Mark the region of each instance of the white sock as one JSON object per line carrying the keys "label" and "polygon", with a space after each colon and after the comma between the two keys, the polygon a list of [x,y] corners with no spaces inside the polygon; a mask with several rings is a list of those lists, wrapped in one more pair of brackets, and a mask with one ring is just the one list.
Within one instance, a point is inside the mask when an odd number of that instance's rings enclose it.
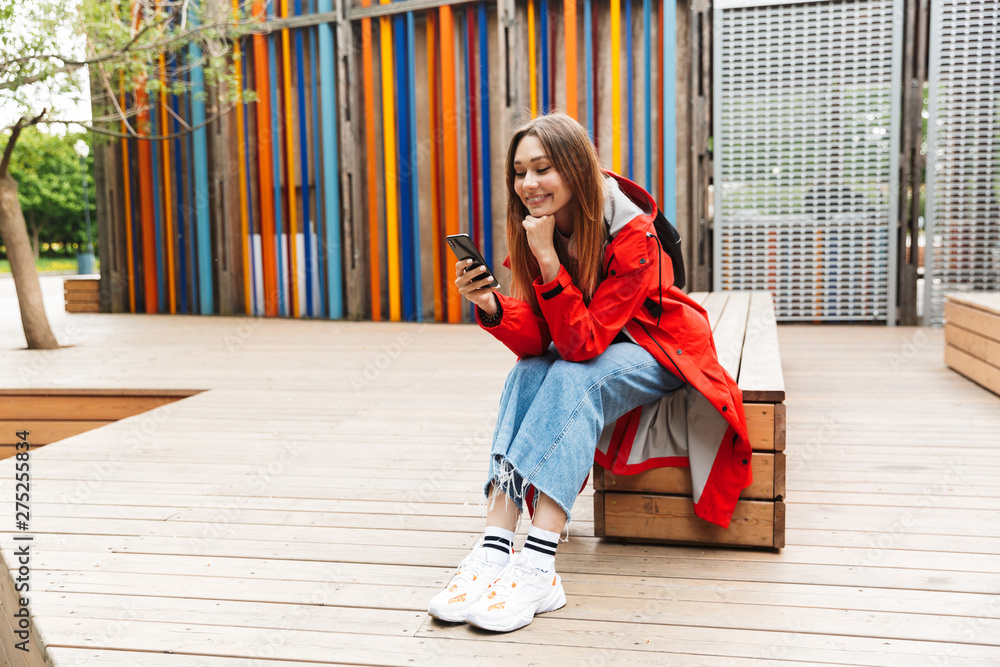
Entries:
{"label": "white sock", "polygon": [[482,546],[482,552],[487,562],[505,565],[509,562],[513,552],[513,546],[514,532],[499,527],[491,526],[487,526],[486,528]]}
{"label": "white sock", "polygon": [[558,533],[548,531],[532,526],[521,553],[530,560],[535,567],[546,572],[554,571],[554,559],[560,536]]}

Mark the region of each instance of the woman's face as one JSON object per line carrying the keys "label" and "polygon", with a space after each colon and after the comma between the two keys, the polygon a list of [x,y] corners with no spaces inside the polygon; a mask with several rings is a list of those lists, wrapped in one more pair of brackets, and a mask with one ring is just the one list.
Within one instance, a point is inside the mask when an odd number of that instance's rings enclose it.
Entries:
{"label": "woman's face", "polygon": [[538,217],[558,214],[572,198],[572,193],[550,161],[537,137],[533,135],[526,135],[520,141],[515,151],[513,166],[514,170],[514,190],[528,209],[530,216]]}

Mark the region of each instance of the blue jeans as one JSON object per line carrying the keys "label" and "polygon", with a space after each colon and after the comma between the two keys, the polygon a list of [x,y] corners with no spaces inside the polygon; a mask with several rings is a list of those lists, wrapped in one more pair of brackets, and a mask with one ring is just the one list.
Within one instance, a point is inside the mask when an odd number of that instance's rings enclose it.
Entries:
{"label": "blue jeans", "polygon": [[593,465],[597,442],[604,427],[629,411],[673,392],[685,383],[668,372],[643,348],[632,342],[613,343],[599,357],[583,362],[571,362],[561,359],[553,345],[545,355],[518,360],[506,379],[492,445],[489,476],[485,491],[494,484],[522,510],[524,497],[529,486],[546,495],[562,507],[569,522],[571,508]]}

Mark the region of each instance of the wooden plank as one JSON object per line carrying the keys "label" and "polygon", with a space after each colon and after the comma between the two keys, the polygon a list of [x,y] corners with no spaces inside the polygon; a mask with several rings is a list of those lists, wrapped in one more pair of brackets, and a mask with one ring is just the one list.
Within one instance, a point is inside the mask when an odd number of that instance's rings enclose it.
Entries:
{"label": "wooden plank", "polygon": [[744,403],[744,410],[746,418],[750,443],[753,450],[775,451],[775,404],[767,403]]}
{"label": "wooden plank", "polygon": [[44,445],[113,423],[109,421],[49,421],[27,420],[0,420],[0,445],[12,445],[17,443],[15,432],[26,430],[30,432],[29,442],[33,445]]}
{"label": "wooden plank", "polygon": [[595,491],[601,491],[606,490],[605,485],[605,475],[606,471],[600,464],[595,462],[591,474],[593,481],[593,487]]}
{"label": "wooden plank", "polygon": [[723,529],[696,516],[691,497],[669,496],[607,492],[603,492],[605,530],[608,537],[620,537],[665,540],[687,543],[704,543],[735,546],[774,547],[775,502],[739,500],[729,529]]}
{"label": "wooden plank", "polygon": [[772,547],[776,549],[781,549],[785,547],[785,503],[777,500],[774,504],[774,515],[773,538]]}
{"label": "wooden plank", "polygon": [[[633,475],[617,475],[608,471],[603,471],[603,484],[606,490],[620,492],[638,492],[646,494],[666,494],[691,496],[692,490],[689,468],[671,467],[663,467],[646,471]],[[773,500],[775,496],[774,492],[775,480],[774,476],[775,466],[773,453],[755,452],[752,458],[753,483],[741,493],[741,498],[750,499]]]}
{"label": "wooden plank", "polygon": [[715,331],[728,300],[730,292],[710,292],[701,303],[707,312],[711,328]]}
{"label": "wooden plank", "polygon": [[[11,648],[25,639],[16,635],[14,629],[19,627],[19,622],[15,615],[20,610],[19,602],[22,595],[16,588],[12,572],[5,566],[0,573],[0,647],[2,647],[11,667],[47,667],[38,642],[39,633],[36,626],[37,621],[32,618],[26,645],[27,651],[23,651]],[[31,609],[29,605],[29,614]]]}
{"label": "wooden plank", "polygon": [[[777,451],[773,454],[774,460],[774,487],[773,491],[775,499],[784,499],[786,492],[786,454],[782,451]],[[777,549],[779,545],[775,545]]]}
{"label": "wooden plank", "polygon": [[782,403],[777,403],[774,408],[774,451],[784,451],[786,440],[786,406]]}
{"label": "wooden plank", "polygon": [[605,506],[604,502],[605,498],[605,493],[599,491],[594,493],[593,499],[594,533],[594,537],[603,537],[607,535],[606,522]]}
{"label": "wooden plank", "polygon": [[[668,622],[677,616],[692,618],[716,614],[716,620],[708,626],[742,631],[748,606],[767,607],[769,619],[758,626],[779,633],[797,625],[800,631],[822,631],[822,623],[831,623],[831,615],[842,615],[838,626],[865,636],[900,639],[940,637],[946,624],[961,622],[962,616],[976,613],[973,605],[957,596],[902,596],[886,604],[880,603],[879,596],[870,594],[856,597],[876,598],[870,602],[853,600],[846,586],[827,592],[810,585],[804,593],[815,605],[811,619],[795,623],[800,608],[779,603],[784,585],[720,584],[711,581],[661,582],[646,584],[647,600],[632,598],[642,587],[641,577],[627,576],[616,582],[607,577],[589,578],[569,575],[565,580],[576,604],[547,619],[559,619],[565,629],[576,623],[586,626],[629,617],[618,612],[622,606],[637,605],[643,611],[641,623]],[[338,596],[343,607],[323,605],[299,619],[300,630],[323,632],[335,627],[338,632],[356,631],[359,635],[389,634],[427,636],[431,627],[452,627],[430,622],[423,613],[414,614],[405,607],[419,605],[424,591],[432,590],[440,575],[408,568],[389,578],[397,587],[407,575],[421,584],[415,591],[384,610],[356,606],[367,585],[375,599],[391,598],[392,590],[378,581],[387,568],[354,572],[353,581],[343,587],[355,594]],[[174,622],[183,614],[185,623],[231,627],[252,627],[262,630],[280,627],[284,618],[273,609],[276,603],[236,601],[190,600],[188,615],[183,612],[184,599],[124,595],[117,600],[127,604],[130,620],[145,622]],[[40,616],[95,621],[113,620],[116,607],[107,604],[112,596],[101,594],[75,595],[82,600],[77,614],[60,610],[55,602],[59,593],[40,593]],[[908,602],[911,609],[930,618],[918,619],[909,628],[891,627]],[[941,619],[930,613],[935,602],[951,602],[949,619]],[[490,635],[501,642],[504,635]],[[607,641],[598,635],[593,641]]]}
{"label": "wooden plank", "polygon": [[[985,363],[995,367],[1000,367],[1000,339],[995,340],[964,329],[950,322],[944,326],[945,340],[947,344],[959,349],[973,357],[980,359]],[[1000,318],[996,318],[993,329],[1000,332]]]}
{"label": "wooden plank", "polygon": [[773,302],[769,292],[752,292],[749,314],[747,318],[746,335],[743,345],[743,359],[739,369],[738,384],[744,391],[744,400],[764,400],[776,402],[785,401],[785,386],[780,357]]}
{"label": "wooden plank", "polygon": [[737,378],[739,373],[750,304],[750,292],[729,292],[725,307],[713,332],[717,352],[720,363],[731,377]]}
{"label": "wooden plank", "polygon": [[95,294],[99,292],[99,279],[94,279],[76,278],[78,279],[66,278],[63,283],[64,291],[68,293],[82,293]]}
{"label": "wooden plank", "polygon": [[945,349],[944,358],[947,366],[994,393],[1000,395],[1000,368],[987,364],[963,351],[948,344]]}
{"label": "wooden plank", "polygon": [[67,303],[65,307],[66,312],[73,313],[95,313],[100,312],[99,303]]}
{"label": "wooden plank", "polygon": [[[657,639],[655,652],[649,645],[637,651],[634,637],[628,634],[628,624],[618,623],[613,639],[593,636],[593,631],[582,633],[569,627],[552,639],[539,638],[536,643],[506,642],[502,634],[492,636],[462,627],[468,641],[432,636],[416,639],[412,635],[366,634],[339,631],[333,626],[324,631],[304,631],[292,627],[269,632],[258,628],[170,622],[137,621],[121,622],[121,632],[107,638],[108,647],[123,651],[136,651],[138,646],[162,653],[176,651],[179,644],[192,659],[191,664],[200,665],[200,656],[233,656],[241,659],[240,664],[268,665],[257,656],[272,655],[298,661],[294,664],[326,664],[330,656],[347,664],[374,664],[397,666],[432,663],[443,667],[461,667],[481,663],[484,654],[499,655],[499,650],[513,664],[558,664],[565,661],[567,640],[588,643],[586,653],[597,651],[602,658],[632,665],[663,665],[661,639]],[[62,647],[85,647],[100,630],[73,618],[45,617],[52,643]],[[706,667],[725,667],[732,664],[732,658],[706,655],[697,657],[697,664]],[[680,663],[695,665],[681,656]],[[282,643],[275,648],[275,635]],[[483,647],[483,641],[490,641],[490,648]],[[182,631],[183,641],[177,637]],[[796,663],[784,663],[791,667]]]}
{"label": "wooden plank", "polygon": [[17,450],[15,445],[0,445],[0,460],[16,455]]}
{"label": "wooden plank", "polygon": [[998,326],[998,316],[988,311],[976,307],[972,307],[950,301],[945,301],[944,308],[944,314],[946,325],[956,325],[979,335],[995,340],[1000,340],[1000,326]]}
{"label": "wooden plank", "polygon": [[[682,627],[666,623],[656,624],[628,620],[637,610],[623,609],[619,599],[591,598],[587,606],[596,617],[603,605],[608,610],[606,616],[616,619],[610,627],[603,627],[600,619],[580,621],[565,618],[566,611],[546,615],[518,633],[518,648],[509,650],[509,635],[480,632],[466,625],[426,622],[417,634],[420,639],[420,652],[409,658],[406,654],[407,638],[393,637],[381,648],[372,636],[360,636],[358,643],[348,641],[344,650],[336,652],[337,658],[346,660],[369,650],[368,658],[357,658],[360,664],[371,664],[373,656],[378,655],[378,664],[476,664],[479,656],[470,650],[475,647],[492,655],[509,655],[516,664],[562,664],[575,645],[583,645],[582,658],[595,657],[634,664],[722,666],[755,661],[744,658],[775,655],[770,649],[778,649],[782,659],[775,664],[792,667],[820,654],[829,664],[903,665],[921,661],[933,643],[882,638],[838,638],[835,646],[827,633],[803,631],[801,623],[793,633],[794,641],[782,642],[784,635],[771,631],[756,631],[737,628],[727,629],[725,643],[714,640],[720,630],[710,620],[703,626]],[[194,664],[204,667],[225,667],[248,664],[246,659],[197,656],[197,663],[169,662],[178,655],[99,650],[95,647],[87,649],[54,648],[51,653],[57,664],[86,665],[85,657],[102,666],[107,655],[111,665],[129,665],[119,656],[138,655],[134,663],[152,667]],[[996,647],[948,645],[949,655],[960,659],[963,667],[993,667],[988,659],[1000,653]],[[727,619],[736,615],[756,616],[755,611],[743,605],[721,606],[726,603],[716,603],[713,609],[698,609],[703,615],[719,610]],[[671,606],[670,597],[642,603],[654,618],[668,620],[660,609]],[[256,657],[253,664],[281,667],[290,664],[274,657],[265,662]],[[791,616],[795,610],[777,609],[781,617]],[[317,659],[327,665],[330,654]],[[563,649],[561,657],[552,647]],[[910,663],[892,657],[904,656]],[[435,651],[447,662],[440,662]],[[197,628],[198,637],[205,628]],[[316,641],[307,635],[306,642]],[[432,643],[425,649],[424,640]]]}
{"label": "wooden plank", "polygon": [[0,394],[0,420],[62,420],[66,421],[93,420],[108,422],[122,419],[177,401],[178,397],[147,396],[143,397],[109,396],[16,396]]}
{"label": "wooden plank", "polygon": [[114,397],[168,397],[185,398],[199,394],[205,390],[197,389],[158,389],[136,388],[85,388],[87,389],[58,387],[32,388],[6,388],[0,388],[0,397],[17,396],[91,396]]}
{"label": "wooden plank", "polygon": [[[11,667],[11,663],[7,659],[6,655],[0,653],[0,667]],[[5,611],[1,603],[0,606],[0,618],[5,618]],[[0,641],[6,641],[7,637],[3,637]],[[10,638],[13,639],[13,637]]]}
{"label": "wooden plank", "polygon": [[66,292],[64,296],[64,303],[73,303],[88,304],[92,303],[99,304],[100,300],[100,296],[97,292],[91,293],[76,291],[72,292]]}
{"label": "wooden plank", "polygon": [[[135,667],[140,664],[144,667],[190,667],[194,665],[201,667],[245,667],[249,661],[244,658],[224,657],[199,655],[195,657],[189,654],[176,654],[138,650],[132,651],[108,650],[97,648],[51,647],[46,650],[55,665],[99,665],[103,667]],[[265,663],[258,658],[255,659],[261,667],[292,667],[301,666],[301,661],[293,660],[284,660],[279,657],[269,657]],[[345,663],[324,661],[320,664],[327,665],[341,665]]]}
{"label": "wooden plank", "polygon": [[945,295],[946,303],[950,302],[956,304],[977,309],[998,317],[1000,317],[1000,292],[964,292],[960,293],[949,293]]}

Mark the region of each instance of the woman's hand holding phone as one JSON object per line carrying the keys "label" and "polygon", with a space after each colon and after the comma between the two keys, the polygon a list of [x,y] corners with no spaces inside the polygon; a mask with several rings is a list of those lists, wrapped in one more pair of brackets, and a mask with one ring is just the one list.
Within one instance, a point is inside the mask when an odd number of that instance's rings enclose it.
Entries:
{"label": "woman's hand holding phone", "polygon": [[494,315],[498,309],[496,297],[492,296],[494,292],[498,291],[498,286],[492,286],[493,280],[484,266],[471,259],[463,259],[455,263],[456,278],[455,283],[460,294],[465,298],[483,310],[488,317]]}

